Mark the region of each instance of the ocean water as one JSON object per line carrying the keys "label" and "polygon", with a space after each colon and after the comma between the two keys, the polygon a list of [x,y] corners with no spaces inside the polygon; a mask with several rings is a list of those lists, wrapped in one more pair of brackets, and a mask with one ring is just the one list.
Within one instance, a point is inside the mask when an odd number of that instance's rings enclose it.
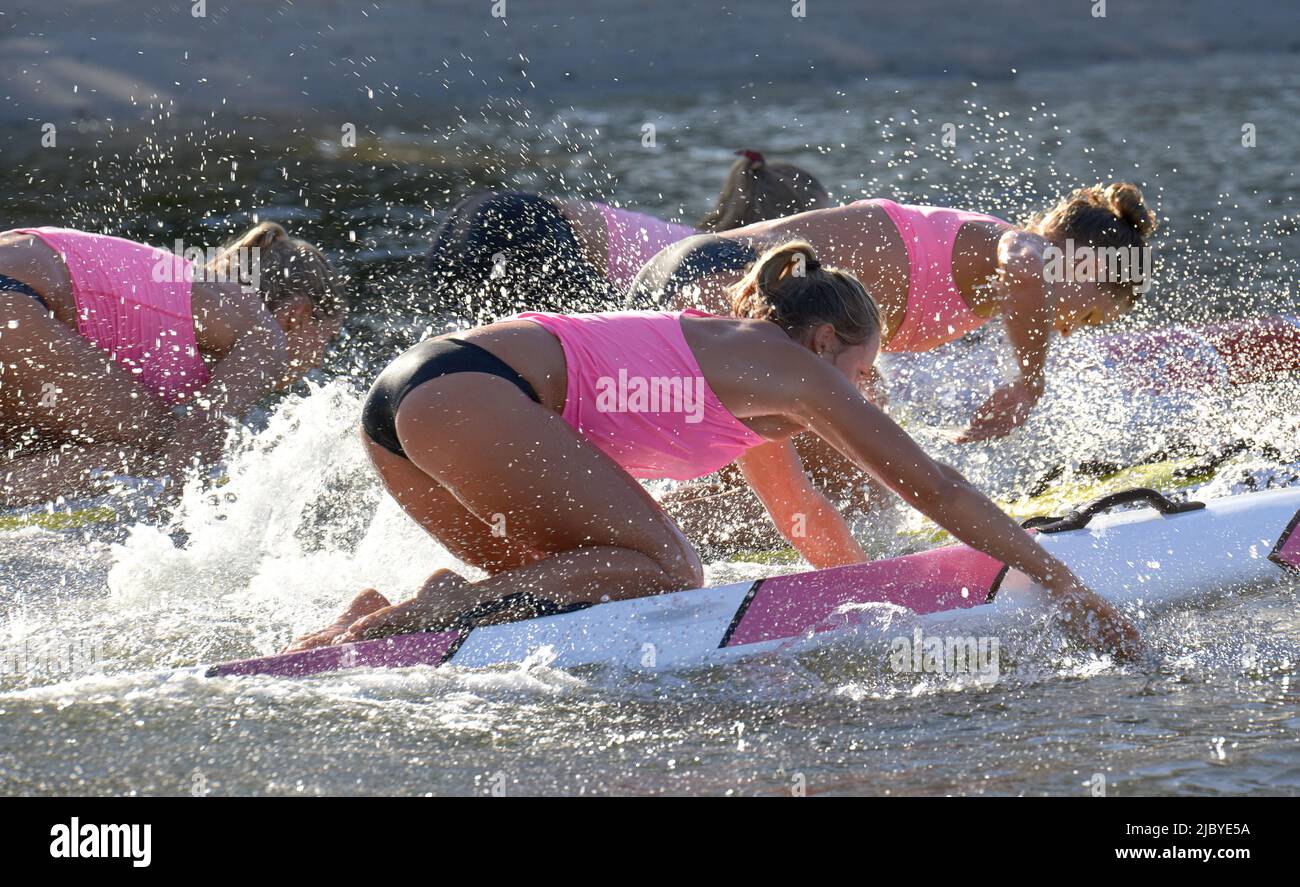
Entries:
{"label": "ocean water", "polygon": [[[736,147],[755,147],[810,167],[842,201],[867,196],[959,205],[1017,218],[1078,183],[1134,177],[1166,220],[1156,251],[1160,283],[1125,326],[1142,327],[1300,309],[1296,283],[1300,71],[1282,61],[1221,58],[1174,66],[1156,62],[991,82],[882,80],[831,90],[791,89],[786,101],[759,106],[731,95],[663,96],[562,108],[504,104],[467,119],[432,114],[427,128],[366,133],[357,152],[344,152],[320,133],[251,133],[186,126],[102,133],[98,142],[28,156],[5,147],[6,225],[61,223],[162,242],[209,242],[257,219],[275,219],[329,249],[354,276],[353,315],[325,367],[232,432],[221,486],[193,480],[172,512],[157,515],[148,481],[126,483],[90,504],[117,511],[119,521],[65,529],[0,529],[0,792],[7,794],[698,793],[702,794],[1090,794],[1102,778],[1108,795],[1300,793],[1297,582],[1288,580],[1145,617],[1141,629],[1159,656],[1153,666],[1121,666],[1073,647],[1043,622],[1009,628],[997,683],[895,673],[888,666],[889,638],[908,626],[835,632],[794,650],[712,667],[641,673],[609,668],[554,670],[544,659],[490,669],[366,670],[302,680],[200,678],[192,666],[275,651],[291,636],[319,625],[365,585],[402,597],[436,567],[458,565],[383,496],[354,435],[361,395],[381,365],[443,322],[424,309],[418,261],[439,213],[464,192],[501,186],[579,194],[690,221],[706,210]],[[1073,478],[1097,462],[1131,466],[1173,451],[1219,461],[1216,475],[1189,490],[1200,499],[1300,483],[1300,379],[1219,391],[1150,394],[1107,374],[1079,371],[1094,343],[1075,337],[1053,354],[1047,398],[1024,429],[997,444],[957,447],[946,435],[1010,366],[996,326],[940,352],[886,362],[893,412],[930,450],[1002,500]],[[890,505],[861,535],[879,557],[916,549],[920,519]],[[706,565],[710,585],[790,570],[719,556]],[[957,147],[939,145],[945,122],[957,126]],[[657,147],[641,146],[643,123],[656,124]],[[1242,147],[1242,124],[1255,124],[1257,146]]]}

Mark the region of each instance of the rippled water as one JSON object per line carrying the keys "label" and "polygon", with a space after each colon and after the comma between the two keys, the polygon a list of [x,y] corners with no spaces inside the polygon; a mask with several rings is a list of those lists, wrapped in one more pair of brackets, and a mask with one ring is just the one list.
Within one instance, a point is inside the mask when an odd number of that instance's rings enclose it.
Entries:
{"label": "rippled water", "polygon": [[[1142,672],[1079,653],[1042,625],[1018,626],[1003,638],[1002,678],[992,686],[895,674],[887,668],[888,635],[908,632],[905,622],[829,635],[806,647],[720,667],[642,674],[602,668],[560,672],[538,661],[498,669],[369,671],[297,681],[201,679],[185,667],[272,651],[367,584],[398,595],[452,560],[382,496],[353,434],[361,393],[382,363],[438,322],[422,311],[418,258],[438,213],[463,192],[500,185],[582,193],[689,220],[704,212],[735,147],[753,146],[809,166],[844,200],[867,196],[960,204],[1016,218],[1065,188],[1099,178],[1136,177],[1167,220],[1157,252],[1162,281],[1134,326],[1300,308],[1296,282],[1296,119],[1300,111],[1300,74],[1291,65],[1218,59],[1194,65],[1144,65],[993,83],[881,81],[837,91],[792,91],[780,108],[711,95],[563,109],[505,106],[466,122],[436,119],[422,133],[382,132],[363,142],[364,163],[308,132],[276,136],[157,129],[150,150],[126,150],[146,134],[105,133],[103,147],[5,159],[7,225],[61,222],[167,243],[180,235],[203,243],[246,223],[254,210],[332,248],[358,283],[347,334],[322,372],[267,408],[232,441],[224,487],[192,486],[167,522],[1,532],[0,791],[112,793],[680,793],[930,793],[1085,794],[1101,773],[1111,794],[1293,792],[1300,788],[1296,676],[1300,639],[1295,582],[1229,594],[1195,608],[1152,614],[1142,628],[1160,654],[1159,668]],[[1236,452],[1196,494],[1201,498],[1300,482],[1300,381],[1155,397],[1074,369],[1089,343],[1073,340],[1052,359],[1048,398],[1023,432],[993,446],[959,447],[946,441],[981,386],[1007,370],[1007,354],[994,329],[940,353],[888,362],[896,413],[931,450],[1004,499],[1096,460],[1128,465],[1165,451]],[[896,554],[917,542],[894,532],[920,523],[895,509],[863,532],[874,554]],[[720,559],[707,565],[710,584],[788,570]],[[124,515],[148,513],[148,485],[104,499]],[[941,123],[959,124],[958,148],[937,148]],[[659,148],[640,148],[641,124],[657,124]],[[1256,123],[1258,147],[1241,148],[1242,121]]]}

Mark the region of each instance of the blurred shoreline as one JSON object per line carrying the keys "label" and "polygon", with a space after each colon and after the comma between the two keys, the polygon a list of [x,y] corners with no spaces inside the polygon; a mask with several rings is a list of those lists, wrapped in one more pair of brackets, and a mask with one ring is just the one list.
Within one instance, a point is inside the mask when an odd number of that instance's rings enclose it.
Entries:
{"label": "blurred shoreline", "polygon": [[805,0],[803,17],[792,16],[793,2],[734,3],[658,0],[654,3],[572,0],[562,6],[525,0],[392,0],[370,3],[335,0],[229,0],[207,3],[200,18],[192,1],[142,10],[137,4],[83,0],[12,0],[0,14],[0,42],[7,68],[0,120],[121,125],[141,120],[182,126],[205,119],[215,124],[260,117],[272,125],[303,125],[345,116],[359,127],[410,126],[449,117],[492,98],[533,106],[615,96],[690,95],[712,90],[751,97],[798,88],[817,90],[878,77],[1000,79],[1107,64],[1200,58],[1220,54],[1300,56],[1300,4],[1274,0],[1144,0],[1108,0],[1105,18],[1095,18],[1088,0],[992,0],[982,3],[918,0],[902,5],[869,0]]}

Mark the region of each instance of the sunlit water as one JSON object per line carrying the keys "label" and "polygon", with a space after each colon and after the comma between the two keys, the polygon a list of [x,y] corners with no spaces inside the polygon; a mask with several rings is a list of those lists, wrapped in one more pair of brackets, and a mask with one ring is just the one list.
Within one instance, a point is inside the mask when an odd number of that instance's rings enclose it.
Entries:
{"label": "sunlit water", "polygon": [[[3,532],[0,568],[0,790],[9,793],[716,793],[1091,793],[1101,773],[1109,794],[1295,792],[1300,788],[1296,674],[1300,635],[1295,582],[1230,594],[1195,607],[1150,614],[1141,627],[1160,657],[1150,669],[1121,668],[1071,647],[1042,623],[1008,627],[996,684],[892,672],[888,639],[911,631],[906,613],[789,651],[717,667],[641,673],[599,667],[562,673],[537,660],[489,670],[359,671],[304,680],[206,679],[179,668],[275,651],[293,634],[318,625],[364,585],[402,596],[438,566],[457,566],[382,494],[354,435],[361,394],[383,362],[438,324],[422,310],[418,259],[439,212],[466,190],[503,185],[584,193],[688,220],[704,212],[735,146],[756,146],[811,167],[842,200],[865,196],[964,205],[1016,218],[1066,187],[1104,177],[1137,177],[1166,218],[1159,285],[1133,326],[1300,308],[1295,287],[1299,76],[1292,66],[1220,61],[987,84],[888,81],[833,91],[791,91],[788,104],[765,108],[710,95],[558,110],[507,107],[464,123],[441,119],[422,133],[380,132],[360,162],[307,132],[256,151],[234,133],[153,132],[154,151],[98,150],[18,159],[3,169],[11,224],[77,224],[166,243],[178,235],[206,242],[246,223],[254,210],[330,247],[353,273],[358,286],[347,334],[325,368],[233,434],[222,487],[193,482],[169,518],[56,532],[32,528]],[[1082,371],[1092,344],[1074,339],[1053,356],[1048,397],[1024,430],[992,446],[956,447],[946,435],[1011,364],[994,327],[941,353],[886,362],[894,412],[931,451],[1004,500],[1096,461],[1132,465],[1164,452],[1235,453],[1193,495],[1204,498],[1299,482],[1300,379],[1234,390],[1151,396],[1099,371]],[[894,507],[862,532],[875,555],[915,548],[917,520]],[[718,559],[707,566],[711,585],[790,569]],[[148,513],[148,484],[100,499],[127,515]],[[939,125],[953,121],[961,134],[956,150],[938,147]],[[656,122],[659,148],[640,147],[640,125]],[[1241,122],[1256,123],[1258,147],[1241,148]]]}

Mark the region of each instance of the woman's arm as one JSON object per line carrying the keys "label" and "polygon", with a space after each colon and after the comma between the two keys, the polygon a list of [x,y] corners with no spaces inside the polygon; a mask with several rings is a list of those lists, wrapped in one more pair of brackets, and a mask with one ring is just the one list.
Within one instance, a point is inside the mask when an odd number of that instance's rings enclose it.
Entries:
{"label": "woman's arm", "polygon": [[209,383],[194,401],[189,413],[177,423],[175,435],[165,454],[173,472],[184,470],[196,457],[201,465],[213,464],[220,459],[228,419],[239,419],[261,398],[284,384],[288,376],[288,339],[273,316],[262,306],[257,296],[223,291],[215,286],[195,286],[192,301],[198,345],[203,352],[220,356],[211,372]]}
{"label": "woman's arm", "polygon": [[37,437],[35,448],[0,460],[0,502],[12,507],[48,500],[62,494],[76,494],[94,487],[88,480],[96,468],[131,474],[147,474],[157,470],[157,456],[170,438],[176,423],[167,407],[105,353],[56,320],[28,296],[0,292],[0,315],[8,322],[0,327],[0,441],[33,430]]}
{"label": "woman's arm", "polygon": [[166,404],[140,385],[127,370],[72,330],[49,316],[48,312],[27,296],[0,292],[0,313],[9,323],[0,328],[0,427],[31,428],[55,442],[119,443],[158,452],[169,438],[175,423]]}
{"label": "woman's arm", "polygon": [[1109,604],[1087,589],[1066,565],[1042,548],[1011,519],[956,471],[933,461],[905,432],[876,407],[865,400],[845,377],[805,350],[802,357],[790,352],[782,361],[797,365],[783,367],[782,377],[790,381],[779,388],[779,396],[785,399],[785,414],[796,419],[877,478],[907,502],[957,538],[1020,571],[1046,588],[1078,638],[1089,643],[1111,649],[1120,655],[1135,655],[1141,646],[1135,628]]}
{"label": "woman's arm", "polygon": [[1043,239],[1016,229],[1003,235],[999,242],[997,287],[1001,293],[1001,311],[1011,344],[1015,350],[1020,375],[1017,379],[994,392],[977,410],[967,431],[958,438],[958,442],[978,441],[1004,436],[1025,422],[1045,391],[1045,368],[1054,316],[1043,270],[1042,250],[1044,245]]}
{"label": "woman's arm", "polygon": [[788,441],[773,441],[749,450],[739,459],[738,464],[746,480],[765,507],[780,532],[814,567],[819,569],[865,562],[867,557],[838,511],[808,480],[792,443]]}

